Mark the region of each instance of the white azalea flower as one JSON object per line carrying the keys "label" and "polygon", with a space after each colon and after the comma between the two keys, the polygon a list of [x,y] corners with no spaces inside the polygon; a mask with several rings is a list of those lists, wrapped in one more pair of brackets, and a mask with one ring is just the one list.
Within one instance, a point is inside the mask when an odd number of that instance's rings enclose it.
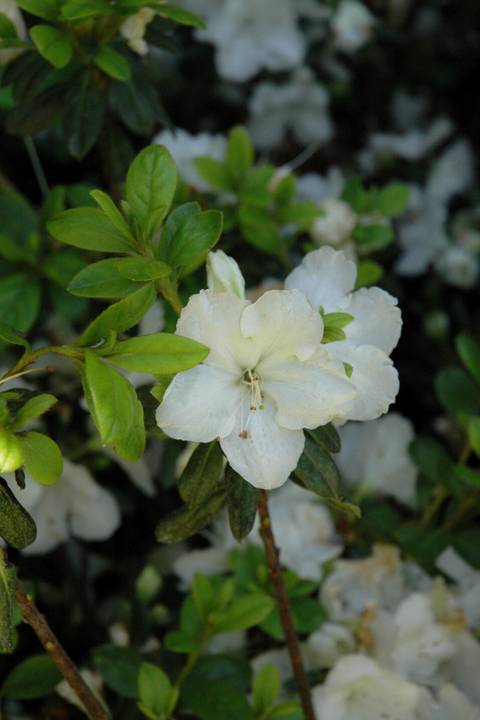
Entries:
{"label": "white azalea flower", "polygon": [[129,17],[120,27],[120,34],[125,38],[130,49],[141,56],[145,56],[148,52],[148,46],[144,38],[146,27],[153,19],[156,15],[156,11],[148,7],[142,7],[137,13]]}
{"label": "white azalea flower", "polygon": [[477,282],[480,270],[478,259],[471,251],[465,248],[452,245],[444,250],[434,265],[436,271],[447,284],[464,289],[472,288]]}
{"label": "white azalea flower", "polygon": [[439,691],[439,706],[431,716],[427,720],[480,720],[480,707],[472,705],[467,696],[450,683],[445,683]]}
{"label": "white azalea flower", "polygon": [[[27,34],[26,26],[20,9],[14,0],[0,0],[0,14],[5,15],[13,25],[17,34],[19,40],[26,40]],[[5,65],[23,52],[23,48],[8,48],[0,50],[0,65]]]}
{"label": "white azalea flower", "polygon": [[468,563],[464,561],[452,547],[449,547],[439,555],[436,561],[436,566],[450,578],[455,581],[457,585],[452,591],[456,602],[463,612],[468,626],[474,629],[480,628],[480,572],[472,568]]}
{"label": "white azalea flower", "polygon": [[334,458],[344,478],[351,486],[360,486],[360,492],[375,492],[392,496],[404,503],[412,503],[415,498],[415,487],[417,470],[408,453],[408,447],[414,436],[414,429],[412,423],[398,413],[390,412],[386,416],[363,423],[349,423],[338,429],[341,440],[341,452]]}
{"label": "white azalea flower", "polygon": [[319,245],[325,245],[325,244],[337,246],[341,244],[349,238],[358,221],[358,217],[349,204],[341,200],[333,199],[328,199],[322,205],[325,215],[314,220],[311,227],[310,233],[315,242]]}
{"label": "white azalea flower", "polygon": [[253,93],[250,103],[251,118],[248,124],[248,129],[255,146],[262,150],[270,150],[280,145],[284,140],[289,129],[298,144],[305,145],[314,142],[325,143],[333,136],[333,124],[328,113],[329,94],[325,87],[317,81],[311,70],[306,67],[296,72],[290,80],[283,84],[268,82],[259,83]]}
{"label": "white azalea flower", "polygon": [[373,30],[376,20],[374,16],[366,6],[358,0],[341,0],[331,22],[331,26],[334,37],[334,47],[337,49],[347,53],[352,53],[358,50],[372,38]]}
{"label": "white azalea flower", "polygon": [[277,0],[273,3],[269,0],[225,0],[217,3],[215,8],[199,10],[200,14],[208,13],[207,29],[196,30],[195,35],[199,40],[210,42],[216,46],[215,60],[218,72],[221,77],[236,82],[243,82],[253,77],[264,68],[274,71],[282,71],[294,68],[302,62],[306,49],[305,38],[296,25],[297,11],[291,0]]}
{"label": "white azalea flower", "polygon": [[389,356],[399,339],[401,328],[401,318],[396,299],[378,287],[362,288],[353,292],[357,271],[355,263],[347,260],[343,253],[326,246],[307,254],[300,265],[290,273],[285,282],[285,290],[299,288],[305,291],[313,307],[317,310],[322,307],[325,314],[340,312],[352,315],[354,320],[344,327],[345,340],[328,343],[328,351],[353,368],[351,379],[355,386],[357,393],[352,409],[341,414],[341,420],[368,420],[376,418],[387,411],[389,406],[394,400],[399,388],[398,375]]}
{"label": "white azalea flower", "polygon": [[347,627],[336,623],[324,622],[320,628],[309,636],[307,642],[307,646],[310,652],[315,659],[318,667],[325,668],[331,668],[344,655],[353,653],[356,648],[356,644],[354,635]]}
{"label": "white azalea flower", "polygon": [[369,148],[373,151],[374,155],[379,157],[393,155],[409,162],[416,162],[424,157],[446,139],[454,131],[454,125],[448,117],[440,116],[434,120],[427,130],[422,130],[416,127],[410,128],[403,133],[373,133],[369,139]]}
{"label": "white azalea flower", "polygon": [[202,343],[210,348],[210,354],[202,364],[176,375],[157,411],[157,423],[172,438],[208,443],[217,437],[232,467],[253,486],[269,489],[282,485],[295,468],[304,446],[303,428],[322,425],[349,411],[356,391],[346,376],[343,364],[319,346],[323,331],[323,322],[319,314],[314,311],[303,292],[268,291],[254,305],[229,293],[218,294],[207,290],[191,297],[177,324],[177,333]]}
{"label": "white azalea flower", "polygon": [[222,250],[209,253],[206,260],[207,282],[208,289],[218,293],[223,292],[230,292],[243,300],[245,297],[245,281],[238,265],[234,259],[226,255]]}
{"label": "white azalea flower", "polygon": [[96,483],[86,468],[81,465],[75,464],[64,458],[62,475],[54,485],[41,485],[25,472],[25,490],[20,489],[15,481],[13,473],[6,473],[4,477],[13,493],[33,518],[37,526],[37,539],[21,552],[26,554],[37,555],[48,552],[67,540],[70,534],[85,540],[104,540],[110,537],[119,527],[121,519],[118,503],[111,493]]}
{"label": "white azalea flower", "polygon": [[361,654],[354,654],[341,657],[328,675],[323,685],[313,688],[312,699],[317,717],[323,720],[407,720],[416,720],[423,711],[432,708],[432,701],[427,691],[382,668],[373,660]]}
{"label": "white azalea flower", "polygon": [[227,146],[227,138],[221,134],[213,135],[205,132],[194,135],[180,128],[176,128],[174,133],[168,130],[163,130],[153,138],[152,143],[165,146],[174,160],[178,174],[188,185],[200,192],[208,192],[212,189],[208,182],[201,177],[194,165],[194,159],[200,157],[209,157],[220,162],[225,161]]}
{"label": "white azalea flower", "polygon": [[316,173],[307,173],[298,177],[296,184],[296,199],[321,204],[330,199],[340,199],[346,180],[341,170],[338,166],[331,166],[324,177]]}

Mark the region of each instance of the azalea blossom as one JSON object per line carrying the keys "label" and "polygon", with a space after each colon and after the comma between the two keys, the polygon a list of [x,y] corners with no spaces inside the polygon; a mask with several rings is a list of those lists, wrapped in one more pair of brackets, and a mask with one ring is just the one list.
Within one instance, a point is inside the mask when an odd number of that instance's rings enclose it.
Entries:
{"label": "azalea blossom", "polygon": [[129,17],[120,27],[120,34],[125,38],[130,49],[141,56],[145,56],[148,52],[148,45],[144,39],[146,27],[153,19],[157,12],[149,7],[142,7],[137,13]]}
{"label": "azalea blossom", "polygon": [[200,192],[207,192],[212,190],[211,186],[198,172],[194,163],[195,158],[202,157],[208,157],[221,162],[225,160],[227,148],[227,140],[225,136],[220,134],[214,135],[204,132],[194,135],[181,128],[176,128],[174,134],[169,130],[163,130],[153,138],[152,143],[162,145],[169,151],[175,163],[177,171],[182,180],[194,189]]}
{"label": "azalea blossom", "polygon": [[373,28],[376,21],[374,16],[366,6],[358,0],[341,0],[335,13],[332,20],[331,25],[334,37],[334,47],[337,49],[347,53],[351,53],[355,52],[371,39],[373,32]]}
{"label": "azalea blossom", "polygon": [[401,332],[401,315],[394,297],[377,287],[363,288],[353,292],[357,271],[355,263],[347,260],[343,252],[327,246],[306,255],[301,264],[290,273],[285,282],[285,289],[299,288],[305,291],[313,307],[326,313],[345,313],[354,319],[343,328],[345,339],[328,343],[328,352],[353,368],[351,378],[358,392],[352,408],[341,415],[341,420],[372,420],[386,412],[395,398],[399,388],[398,374],[389,356],[397,343]]}
{"label": "azalea blossom", "polygon": [[231,465],[239,474],[256,487],[270,489],[282,485],[296,466],[305,444],[302,428],[323,425],[349,411],[356,394],[354,387],[347,377],[342,361],[333,357],[319,345],[323,332],[323,321],[319,313],[315,312],[302,291],[268,291],[253,304],[232,294],[203,291],[191,297],[177,324],[177,334],[196,340],[210,348],[210,353],[203,363],[187,371],[177,374],[168,389],[156,415],[158,425],[173,438],[207,443],[217,438]]}

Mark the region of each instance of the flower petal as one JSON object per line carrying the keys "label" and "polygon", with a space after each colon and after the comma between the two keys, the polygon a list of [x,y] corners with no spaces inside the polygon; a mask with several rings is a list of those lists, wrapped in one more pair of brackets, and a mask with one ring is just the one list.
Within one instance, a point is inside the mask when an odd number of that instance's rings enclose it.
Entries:
{"label": "flower petal", "polygon": [[326,423],[351,409],[356,395],[355,386],[346,376],[342,362],[331,356],[319,346],[313,356],[304,362],[300,362],[293,356],[273,364],[261,360],[257,369],[263,378],[262,388],[265,395],[273,398],[278,408],[276,416],[278,423],[282,426],[293,430],[305,427],[313,428]]}
{"label": "flower petal", "polygon": [[343,252],[335,251],[332,247],[326,246],[309,253],[303,259],[302,263],[293,270],[286,278],[284,287],[287,291],[296,288],[304,290],[315,310],[323,307],[325,313],[336,311],[347,293],[353,290],[357,272],[355,263],[346,259]]}
{"label": "flower petal", "polygon": [[402,324],[401,313],[397,305],[397,299],[381,289],[376,287],[362,288],[350,295],[347,303],[342,308],[342,312],[351,314],[355,319],[344,328],[347,341],[355,346],[364,345],[373,345],[379,348],[389,355],[397,344],[400,336]]}
{"label": "flower petal", "polygon": [[346,341],[340,341],[329,344],[329,350],[334,355],[354,368],[350,379],[358,392],[351,410],[342,415],[342,420],[369,420],[374,419],[387,412],[389,407],[394,401],[399,389],[398,374],[392,362],[382,350],[371,345],[363,345],[355,347]]}
{"label": "flower petal", "polygon": [[[265,397],[264,410],[249,411],[250,401],[244,403],[243,413],[237,413],[235,427],[228,437],[222,437],[220,444],[232,467],[247,481],[256,487],[269,490],[278,487],[284,483],[295,468],[304,446],[304,436],[302,430],[291,430],[281,427],[276,420],[276,406],[274,402]],[[247,438],[239,435],[245,430]]]}
{"label": "flower petal", "polygon": [[167,390],[163,400],[156,413],[156,419],[159,426],[165,433],[174,438],[199,442],[208,442],[218,437],[224,437],[232,432],[235,420],[234,416],[241,406],[242,393],[247,394],[241,385],[239,379],[220,369],[202,363],[188,371],[178,373]]}
{"label": "flower petal", "polygon": [[276,290],[270,290],[260,297],[255,304],[246,307],[242,314],[240,325],[242,335],[250,341],[252,348],[252,355],[256,353],[262,358],[262,364],[266,362],[273,364],[289,356],[295,355],[302,361],[310,357],[314,352],[320,342],[323,335],[323,321],[319,313],[314,311],[304,292],[297,290],[288,292]]}

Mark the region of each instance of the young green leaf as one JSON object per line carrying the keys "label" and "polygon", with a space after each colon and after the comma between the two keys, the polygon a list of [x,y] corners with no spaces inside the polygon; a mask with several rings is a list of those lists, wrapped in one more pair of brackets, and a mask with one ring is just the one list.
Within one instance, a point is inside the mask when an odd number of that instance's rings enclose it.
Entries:
{"label": "young green leaf", "polygon": [[28,349],[30,348],[29,343],[11,326],[4,322],[0,321],[0,338],[11,344],[18,345],[22,346]]}
{"label": "young green leaf", "polygon": [[180,495],[189,508],[194,508],[203,504],[215,493],[218,488],[218,481],[223,465],[223,455],[218,442],[214,440],[210,443],[203,443],[198,446],[194,452],[180,478],[178,487]]}
{"label": "young green leaf", "polygon": [[136,242],[136,241],[128,224],[123,216],[109,196],[100,190],[95,189],[90,192],[90,194],[106,214],[115,226],[134,247]]}
{"label": "young green leaf", "polygon": [[180,7],[164,4],[162,3],[158,8],[159,15],[167,17],[176,22],[183,25],[196,27],[202,29],[206,28],[204,21],[198,16]]}
{"label": "young green leaf", "polygon": [[16,568],[8,562],[4,552],[0,548],[0,645],[4,652],[12,652],[14,648],[14,637],[13,622],[14,608],[16,607],[15,598],[15,580]]}
{"label": "young green leaf", "polygon": [[384,215],[391,217],[396,217],[401,214],[406,210],[408,203],[410,191],[408,185],[401,183],[390,183],[381,190],[376,200],[376,209]]}
{"label": "young green leaf", "polygon": [[56,21],[59,17],[61,2],[61,0],[17,0],[16,4],[22,9],[29,13],[50,21]]}
{"label": "young green leaf", "polygon": [[147,716],[151,718],[166,718],[167,707],[168,707],[172,690],[172,686],[168,677],[162,669],[153,664],[143,662],[140,668],[138,676],[139,698],[138,707],[143,712],[148,711]]}
{"label": "young green leaf", "polygon": [[20,503],[9,487],[4,479],[0,477],[0,537],[4,539],[7,544],[16,549],[23,549],[34,542],[37,532],[36,526],[34,520]]}
{"label": "young green leaf", "polygon": [[57,398],[48,394],[42,394],[28,400],[17,413],[12,423],[12,430],[19,430],[29,421],[38,417],[46,412],[57,402]]}
{"label": "young green leaf", "polygon": [[101,674],[107,685],[121,696],[133,699],[138,699],[139,695],[138,681],[139,673],[142,663],[142,658],[136,651],[131,648],[118,647],[114,645],[104,645],[93,649],[93,657],[96,670]]}
{"label": "young green leaf", "polygon": [[198,614],[202,622],[205,623],[208,615],[213,610],[216,593],[216,590],[211,579],[200,573],[195,573],[193,580],[192,595]]}
{"label": "young green leaf", "polygon": [[129,279],[117,270],[118,257],[114,257],[99,261],[88,266],[75,275],[68,287],[68,291],[74,295],[82,297],[99,298],[122,298],[130,295],[139,289],[139,284]]}
{"label": "young green leaf", "polygon": [[205,255],[217,242],[221,233],[223,220],[221,212],[214,210],[209,210],[188,217],[182,221],[169,246],[166,258],[167,263],[173,268],[178,267]]}
{"label": "young green leaf", "polygon": [[125,369],[161,375],[180,372],[189,369],[205,359],[209,353],[209,349],[193,340],[177,335],[165,333],[154,334],[136,337],[116,344],[107,357],[110,362]]}
{"label": "young green leaf", "polygon": [[139,282],[148,281],[160,278],[166,277],[172,273],[172,270],[165,262],[152,260],[144,257],[129,257],[117,261],[117,268],[121,274],[130,279]]}
{"label": "young green leaf", "polygon": [[275,605],[274,599],[267,595],[262,593],[253,593],[255,594],[246,595],[233,602],[222,615],[221,619],[216,626],[216,631],[220,633],[240,630],[244,630],[259,624],[268,617]]}
{"label": "young green leaf", "polygon": [[356,282],[355,283],[355,289],[358,289],[362,287],[369,287],[378,283],[384,274],[384,270],[381,265],[373,261],[361,261],[358,266]]}
{"label": "young green leaf", "polygon": [[57,445],[52,439],[47,436],[37,432],[29,432],[19,436],[24,457],[24,465],[26,470],[35,480],[41,484],[49,485],[55,483],[59,478],[63,469],[63,461],[61,453]]}
{"label": "young green leaf", "polygon": [[113,10],[112,5],[106,0],[68,0],[62,7],[62,16],[69,20],[83,19],[84,18],[99,16],[107,16],[111,14]]}
{"label": "young green leaf", "polygon": [[251,532],[254,524],[257,510],[260,489],[254,487],[243,479],[231,466],[227,466],[225,479],[227,484],[228,490],[227,498],[229,522],[232,533],[236,540],[241,543],[246,536]]}
{"label": "young green leaf", "polygon": [[17,330],[24,333],[28,332],[36,320],[40,308],[41,290],[39,279],[30,273],[20,272],[1,278],[0,283],[0,317],[4,318],[8,318],[10,324]]}
{"label": "young green leaf", "polygon": [[126,81],[131,78],[132,72],[130,65],[124,56],[109,46],[102,46],[92,60],[101,70],[114,79],[121,81]]}
{"label": "young green leaf", "polygon": [[83,347],[92,345],[107,337],[108,333],[112,330],[118,334],[129,329],[138,323],[154,303],[156,298],[156,294],[153,287],[153,283],[149,283],[117,303],[113,304],[102,313],[90,324],[77,341],[77,345]]}
{"label": "young green leaf", "polygon": [[198,157],[194,159],[195,167],[199,174],[214,188],[226,191],[233,190],[232,181],[228,172],[225,164],[209,157]]}
{"label": "young green leaf", "polygon": [[167,256],[174,237],[178,230],[183,220],[202,211],[197,202],[192,202],[181,205],[171,212],[166,220],[163,228],[157,253],[160,259],[165,260]]}
{"label": "young green leaf", "polygon": [[24,461],[24,456],[21,443],[18,435],[12,433],[0,426],[0,472],[8,472],[13,471],[20,467]]}
{"label": "young green leaf", "polygon": [[72,47],[68,38],[62,30],[51,25],[38,24],[30,28],[30,35],[41,55],[52,64],[55,68],[62,68],[66,66],[72,58],[73,52]]}
{"label": "young green leaf", "polygon": [[361,245],[376,249],[384,247],[391,243],[395,238],[393,230],[389,225],[371,224],[369,225],[357,225],[351,234],[354,240]]}
{"label": "young green leaf", "polygon": [[127,240],[124,234],[119,231],[101,209],[83,207],[71,209],[62,213],[54,219],[47,223],[47,228],[54,238],[60,241],[83,249],[107,252],[130,253],[134,247],[134,243]]}
{"label": "young green leaf", "polygon": [[240,126],[236,126],[229,132],[229,136],[227,149],[226,166],[227,172],[234,183],[240,179],[253,164],[254,160],[254,149],[250,139],[244,128]]}
{"label": "young green leaf", "polygon": [[143,150],[133,162],[127,174],[126,183],[126,198],[129,205],[138,220],[140,227],[144,226],[149,214],[161,206],[165,207],[165,215],[170,207],[175,191],[177,176],[175,165],[169,153],[162,145],[151,145]]}
{"label": "young green leaf", "polygon": [[472,376],[475,381],[480,384],[480,346],[472,337],[466,334],[460,334],[455,339],[455,347],[463,363]]}
{"label": "young green leaf", "polygon": [[277,225],[270,215],[267,210],[249,205],[242,205],[238,211],[238,218],[242,233],[247,241],[251,243],[256,248],[272,255],[277,255],[284,249],[284,242],[279,233]]}
{"label": "young green leaf", "polygon": [[477,457],[480,457],[480,416],[474,416],[468,418],[467,429],[468,438],[471,446]]}
{"label": "young green leaf", "polygon": [[145,450],[146,440],[145,424],[143,407],[133,387],[127,382],[128,393],[130,393],[133,405],[132,426],[129,433],[115,444],[115,451],[123,458],[131,462],[137,462],[142,456]]}
{"label": "young green leaf", "polygon": [[273,663],[268,663],[261,668],[254,679],[252,690],[252,695],[253,707],[257,717],[265,716],[268,711],[274,704],[280,690],[281,685],[279,673],[276,667]]}
{"label": "young green leaf", "polygon": [[181,690],[181,698],[182,704],[186,705],[194,715],[202,720],[246,720],[256,720],[256,717],[243,692],[227,682],[220,680],[193,680],[188,677]]}

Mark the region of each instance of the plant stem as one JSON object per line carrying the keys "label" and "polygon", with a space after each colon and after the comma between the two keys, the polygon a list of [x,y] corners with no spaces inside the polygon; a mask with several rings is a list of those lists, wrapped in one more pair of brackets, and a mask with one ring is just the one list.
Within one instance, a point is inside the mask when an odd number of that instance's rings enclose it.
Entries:
{"label": "plant stem", "polygon": [[468,512],[470,510],[476,506],[480,497],[480,488],[477,488],[468,494],[460,503],[456,511],[449,520],[444,523],[442,530],[445,532],[452,532],[456,527],[462,523],[464,517]]}
{"label": "plant stem", "polygon": [[107,720],[111,717],[83,680],[75,665],[65,651],[52,631],[45,618],[39,611],[25,590],[20,581],[16,577],[15,582],[15,599],[20,608],[23,620],[30,625],[37,635],[46,651],[57,666],[83,705],[92,720]]}
{"label": "plant stem", "polygon": [[281,571],[278,551],[275,545],[267,503],[267,493],[261,489],[259,498],[258,509],[261,523],[260,534],[264,543],[270,575],[274,587],[280,614],[281,623],[284,631],[304,714],[306,720],[316,720],[311,698],[309,681],[302,661],[297,633],[294,627],[288,595]]}

